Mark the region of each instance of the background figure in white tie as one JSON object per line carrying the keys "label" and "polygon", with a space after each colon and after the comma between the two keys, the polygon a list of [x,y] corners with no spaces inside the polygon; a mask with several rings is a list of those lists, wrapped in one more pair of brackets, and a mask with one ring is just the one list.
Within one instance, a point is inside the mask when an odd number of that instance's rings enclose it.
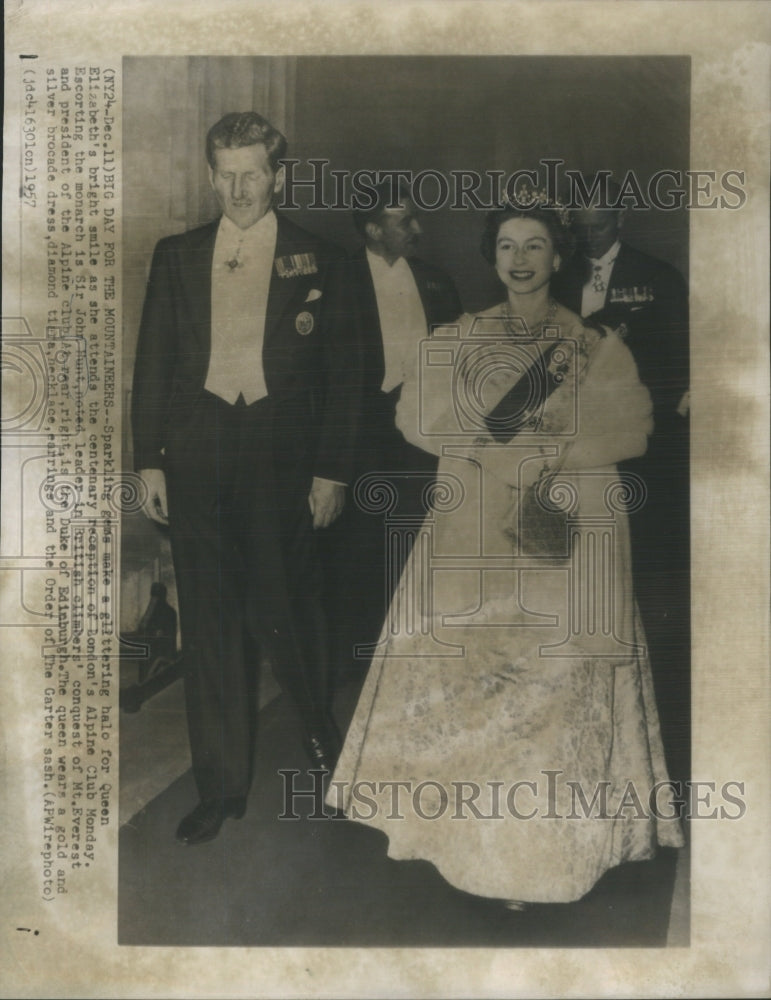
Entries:
{"label": "background figure in white tie", "polygon": [[212,839],[228,816],[242,816],[251,780],[257,643],[268,653],[277,679],[297,709],[308,756],[315,765],[333,767],[340,738],[331,715],[326,624],[322,603],[322,576],[315,531],[331,524],[343,509],[345,485],[349,481],[360,396],[360,357],[341,269],[342,254],[272,211],[284,181],[285,138],[258,113],[229,113],[209,130],[206,146],[210,177],[223,217],[195,230],[161,240],[155,249],[139,336],[132,403],[136,466],[147,487],[146,514],[158,523],[169,525],[180,608],[187,717],[194,774],[201,802],[180,823],[176,839],[191,845]]}
{"label": "background figure in white tie", "polygon": [[[376,474],[395,492],[396,506],[389,514],[421,522],[426,512],[422,496],[435,478],[437,459],[407,442],[395,425],[395,412],[405,378],[416,370],[421,342],[429,335],[432,326],[455,321],[463,311],[455,286],[447,273],[415,256],[423,228],[408,188],[386,181],[374,187],[376,200],[370,208],[353,212],[353,221],[364,242],[347,263],[347,278],[355,297],[356,315],[363,355],[363,389],[362,418],[356,445],[355,479]],[[385,514],[367,510],[363,491],[355,491],[352,501],[327,539],[330,574],[334,574],[334,585],[329,590],[334,635],[335,663],[340,683],[350,674],[357,676],[369,665],[368,655],[354,656],[354,646],[375,643],[411,545],[405,532],[400,551],[387,560]]]}
{"label": "background figure in white tie", "polygon": [[619,204],[620,187],[608,176],[593,175],[582,178],[587,191],[597,190],[589,205],[572,212],[572,225],[578,252],[555,278],[554,297],[583,317],[617,329],[624,324],[627,344],[635,359],[641,380],[650,392],[654,407],[654,428],[646,455],[620,464],[618,470],[641,477],[647,494],[643,506],[630,514],[635,591],[643,619],[656,688],[670,776],[685,781],[690,775],[689,744],[690,686],[689,424],[688,417],[689,360],[688,291],[682,275],[671,265],[634,248],[620,238],[626,212]]}

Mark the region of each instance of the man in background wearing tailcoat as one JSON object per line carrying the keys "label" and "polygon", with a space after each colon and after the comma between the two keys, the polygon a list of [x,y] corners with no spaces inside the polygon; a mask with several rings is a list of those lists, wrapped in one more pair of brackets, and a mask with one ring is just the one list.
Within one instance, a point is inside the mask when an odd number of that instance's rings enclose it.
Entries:
{"label": "man in background wearing tailcoat", "polygon": [[619,204],[620,188],[611,178],[597,175],[582,178],[586,192],[597,191],[586,206],[572,210],[572,226],[576,239],[576,254],[555,278],[555,298],[590,321],[625,330],[625,340],[636,361],[641,381],[648,387],[654,405],[654,427],[645,456],[619,464],[620,471],[638,477],[632,492],[645,495],[641,507],[630,514],[635,589],[643,621],[657,693],[670,773],[682,781],[689,777],[688,745],[690,617],[689,482],[689,325],[687,284],[675,267],[639,250],[621,238],[625,209]]}

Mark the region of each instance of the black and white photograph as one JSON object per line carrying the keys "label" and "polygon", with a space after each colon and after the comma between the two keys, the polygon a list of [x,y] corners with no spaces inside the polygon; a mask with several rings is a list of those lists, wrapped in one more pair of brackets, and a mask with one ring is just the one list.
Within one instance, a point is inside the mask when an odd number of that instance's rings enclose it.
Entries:
{"label": "black and white photograph", "polygon": [[2,343],[1,758],[4,996],[761,996],[768,983],[768,443],[768,182],[771,21],[762,2],[466,2],[190,3],[56,6],[31,0],[7,8]]}
{"label": "black and white photograph", "polygon": [[[688,337],[689,60],[685,58],[324,57],[291,59],[127,59],[124,64],[124,374],[128,404],[123,455],[132,456],[144,509],[124,519],[121,616],[141,681],[124,690],[121,755],[121,795],[155,772],[154,799],[127,807],[119,855],[119,940],[136,944],[463,946],[659,946],[688,943],[687,793],[689,776]],[[188,739],[168,748],[168,728],[183,724]]]}

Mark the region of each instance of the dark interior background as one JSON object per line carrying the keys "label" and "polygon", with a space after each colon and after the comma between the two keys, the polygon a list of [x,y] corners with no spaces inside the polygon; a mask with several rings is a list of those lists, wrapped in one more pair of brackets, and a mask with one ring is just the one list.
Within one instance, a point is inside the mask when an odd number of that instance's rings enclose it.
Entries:
{"label": "dark interior background", "polygon": [[[295,126],[289,153],[298,159],[326,156],[334,169],[435,169],[448,175],[451,170],[503,170],[506,177],[521,168],[538,169],[541,158],[565,159],[563,167],[587,171],[609,169],[620,180],[632,168],[644,184],[659,169],[689,169],[689,60],[685,58],[507,57],[367,57],[317,58],[297,60]],[[449,207],[425,214],[422,256],[446,268],[456,280],[465,308],[475,310],[491,305],[499,291],[478,251],[482,219],[474,209],[453,212]],[[687,211],[627,213],[626,234],[639,248],[666,259],[687,274]],[[357,238],[345,213],[300,212],[304,224],[351,248]],[[301,198],[311,199],[310,191],[300,191]]]}

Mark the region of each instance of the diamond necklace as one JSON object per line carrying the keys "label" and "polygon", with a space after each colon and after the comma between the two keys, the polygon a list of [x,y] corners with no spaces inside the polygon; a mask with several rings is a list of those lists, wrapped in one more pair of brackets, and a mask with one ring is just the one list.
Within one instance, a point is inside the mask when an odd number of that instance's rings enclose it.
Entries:
{"label": "diamond necklace", "polygon": [[513,321],[516,319],[523,325],[527,334],[532,337],[538,336],[543,330],[543,328],[551,323],[555,317],[558,305],[554,299],[550,298],[546,314],[539,322],[530,328],[523,318],[512,313],[510,304],[507,298],[503,308],[503,315],[504,325],[508,333],[513,336],[521,335],[522,331],[521,327],[516,327]]}

